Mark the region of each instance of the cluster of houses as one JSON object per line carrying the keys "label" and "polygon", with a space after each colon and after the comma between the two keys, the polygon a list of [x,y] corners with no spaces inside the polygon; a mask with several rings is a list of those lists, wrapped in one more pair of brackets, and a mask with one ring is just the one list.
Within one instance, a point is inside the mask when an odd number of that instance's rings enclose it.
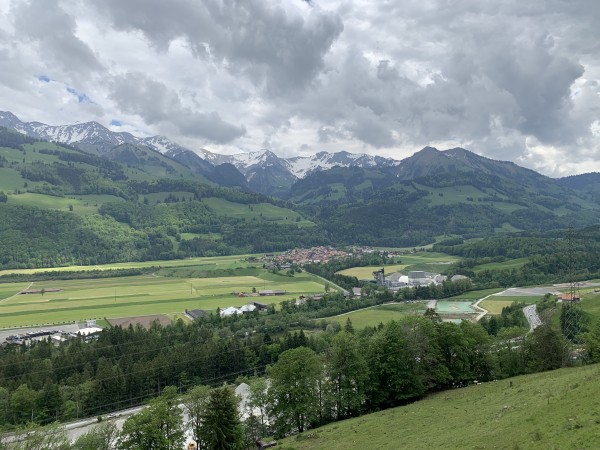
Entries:
{"label": "cluster of houses", "polygon": [[277,255],[270,253],[265,254],[264,261],[266,263],[274,263],[279,265],[283,269],[291,267],[291,264],[296,264],[300,265],[310,263],[325,263],[331,260],[343,258],[350,256],[351,254],[345,251],[329,246],[319,246],[306,249],[293,249]]}
{"label": "cluster of houses", "polygon": [[[330,246],[318,246],[305,249],[292,249],[280,254],[266,253],[261,261],[267,265],[274,264],[278,266],[282,269],[290,268],[292,264],[301,265],[311,263],[326,263],[332,260],[340,259],[363,254],[368,254],[380,251],[369,247],[360,247],[356,246],[352,247],[347,250],[343,250]],[[388,257],[393,257],[400,256],[402,253],[394,252],[387,252]]]}

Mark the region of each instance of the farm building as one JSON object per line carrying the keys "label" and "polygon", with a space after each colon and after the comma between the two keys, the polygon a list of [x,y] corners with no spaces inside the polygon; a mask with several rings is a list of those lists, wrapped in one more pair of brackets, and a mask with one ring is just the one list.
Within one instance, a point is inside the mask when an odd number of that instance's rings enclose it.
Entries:
{"label": "farm building", "polygon": [[254,304],[250,303],[251,304],[244,305],[238,309],[243,313],[250,312],[252,312],[258,309],[256,307]]}
{"label": "farm building", "polygon": [[255,301],[251,303],[260,311],[265,311],[268,309],[268,305],[260,302]]}
{"label": "farm building", "polygon": [[568,293],[562,293],[558,299],[562,302],[577,302],[581,300],[580,294],[578,293],[572,293],[574,294]]}
{"label": "farm building", "polygon": [[237,308],[232,306],[224,309],[220,311],[220,316],[223,317],[228,317],[243,313]]}
{"label": "farm building", "polygon": [[456,281],[468,279],[468,277],[467,276],[456,274],[458,275],[453,275],[450,280],[451,281],[453,282]]}
{"label": "farm building", "polygon": [[285,295],[287,291],[283,290],[259,290],[259,295],[262,296],[270,296]]}
{"label": "farm building", "polygon": [[222,310],[220,312],[221,317],[225,317],[252,312],[258,310],[258,309],[254,303],[250,303],[238,308],[232,306]]}
{"label": "farm building", "polygon": [[193,310],[185,310],[186,314],[193,318],[194,320],[199,318],[202,317],[209,316],[210,312],[205,310],[195,309]]}

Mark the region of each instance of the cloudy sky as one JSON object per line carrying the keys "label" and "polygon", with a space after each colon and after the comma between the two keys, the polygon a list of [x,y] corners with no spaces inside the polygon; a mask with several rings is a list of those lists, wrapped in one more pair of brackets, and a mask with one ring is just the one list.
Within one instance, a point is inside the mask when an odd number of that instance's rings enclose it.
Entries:
{"label": "cloudy sky", "polygon": [[414,1],[320,0],[0,0],[0,110],[10,110],[25,121],[39,121],[55,125],[95,120],[112,129],[142,135],[161,134],[192,149],[204,148],[225,154],[268,148],[283,156],[343,150],[388,156],[400,159],[429,144],[443,149],[459,145],[490,158],[510,160],[553,176],[600,170],[600,2],[596,0],[418,0]]}

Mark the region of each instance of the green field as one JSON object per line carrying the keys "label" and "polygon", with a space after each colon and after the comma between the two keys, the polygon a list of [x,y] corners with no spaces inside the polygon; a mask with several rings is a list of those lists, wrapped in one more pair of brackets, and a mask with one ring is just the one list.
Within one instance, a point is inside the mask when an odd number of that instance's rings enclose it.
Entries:
{"label": "green field", "polygon": [[29,283],[6,283],[4,284],[0,284],[0,301],[13,296],[18,292],[28,287]]}
{"label": "green field", "polygon": [[386,323],[393,320],[398,320],[407,315],[422,313],[425,311],[425,303],[398,303],[396,304],[387,304],[357,311],[338,316],[326,318],[330,321],[335,321],[344,326],[349,317],[355,329],[364,328],[368,326],[376,326],[380,323]]}
{"label": "green field", "polygon": [[584,293],[582,296],[581,306],[582,310],[586,312],[595,318],[600,318],[600,294],[596,293]]}
{"label": "green field", "polygon": [[[61,292],[47,292],[43,294],[13,295],[28,285],[22,283],[0,284],[0,293],[5,299],[0,301],[0,328],[27,325],[72,322],[78,320],[98,318],[111,318],[155,314],[173,314],[180,313],[187,309],[198,309],[213,310],[230,306],[240,306],[254,300],[266,303],[276,303],[309,294],[322,293],[324,289],[323,281],[307,273],[298,274],[293,277],[281,276],[262,271],[257,276],[233,276],[214,278],[184,278],[152,276],[125,277],[84,280],[57,280],[32,283],[31,289],[41,289],[60,288]],[[232,291],[243,292],[251,292],[252,288],[261,289],[279,289],[287,291],[285,295],[274,297],[240,297],[232,295]]]}
{"label": "green field", "polygon": [[278,441],[277,449],[292,450],[417,449],[579,449],[598,448],[598,437],[600,433],[600,398],[597,393],[600,382],[600,365],[592,365],[588,367],[565,369],[519,377],[436,393],[412,404],[332,424]]}
{"label": "green field", "polygon": [[217,215],[238,218],[244,218],[248,220],[257,219],[271,221],[281,223],[295,224],[299,226],[314,226],[313,222],[302,218],[302,216],[296,212],[267,203],[251,204],[246,205],[238,203],[234,203],[224,199],[218,198],[205,198],[201,201],[214,211]]}
{"label": "green field", "polygon": [[440,188],[437,188],[414,183],[415,187],[419,189],[431,192],[433,195],[428,197],[429,205],[434,206],[445,205],[464,202],[467,202],[469,198],[477,200],[475,199],[482,197],[487,197],[489,194],[475,187],[466,185]]}
{"label": "green field", "polygon": [[[500,315],[503,308],[512,305],[513,301],[509,300],[489,300],[489,299],[479,303],[480,307],[486,310],[489,314],[494,315]],[[508,297],[503,297],[506,298]]]}
{"label": "green field", "polygon": [[349,276],[353,276],[359,279],[373,279],[373,272],[379,270],[383,267],[385,269],[385,273],[389,274],[400,271],[407,266],[404,264],[392,264],[394,265],[373,266],[355,267],[347,269],[337,272],[339,274]]}
{"label": "green field", "polygon": [[344,275],[354,276],[360,279],[373,279],[372,272],[384,268],[386,275],[398,271],[423,270],[429,272],[437,272],[447,268],[450,264],[459,260],[460,258],[441,253],[429,252],[416,252],[416,253],[401,255],[399,264],[392,264],[375,266],[355,267],[343,270],[337,273]]}
{"label": "green field", "polygon": [[439,314],[461,315],[466,314],[476,314],[475,310],[470,307],[473,302],[469,301],[437,301],[436,312]]}
{"label": "green field", "polygon": [[515,302],[521,302],[528,305],[533,304],[540,300],[541,296],[506,296],[494,295],[489,297],[485,300],[480,303],[479,306],[484,309],[488,311],[491,315],[497,315],[501,314],[503,308],[511,305]]}
{"label": "green field", "polygon": [[465,293],[450,298],[447,300],[478,300],[487,296],[500,292],[504,290],[503,288],[493,288],[491,289],[477,290],[465,292]]}
{"label": "green field", "polygon": [[16,195],[10,195],[10,203],[28,206],[32,206],[47,209],[52,209],[65,211],[69,211],[71,205],[73,213],[83,216],[97,213],[100,204],[110,201],[118,201],[123,199],[109,195],[85,195],[69,197],[60,197],[27,192]]}

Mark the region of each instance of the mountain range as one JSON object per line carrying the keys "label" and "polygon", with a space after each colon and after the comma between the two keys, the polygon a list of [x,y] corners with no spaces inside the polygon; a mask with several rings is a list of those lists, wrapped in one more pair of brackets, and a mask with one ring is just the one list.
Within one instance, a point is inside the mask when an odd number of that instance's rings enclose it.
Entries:
{"label": "mountain range", "polygon": [[[60,263],[64,261],[114,261],[134,258],[149,259],[279,250],[310,244],[358,244],[380,246],[419,246],[452,237],[469,238],[489,236],[499,232],[542,231],[599,224],[600,218],[600,174],[590,173],[556,180],[507,161],[496,161],[459,148],[441,151],[428,146],[402,161],[347,153],[320,153],[307,157],[282,158],[270,151],[253,152],[237,155],[219,155],[200,149],[197,153],[160,136],[139,138],[127,133],[115,133],[94,122],[54,127],[36,122],[23,122],[9,112],[0,112],[0,208],[16,220],[0,224],[0,241],[5,233],[8,246],[0,265]],[[12,235],[22,232],[21,224],[37,214],[27,208],[41,208],[48,219],[42,225],[37,218],[19,242],[29,242],[32,247],[15,252]],[[55,243],[45,235],[50,229],[57,236],[70,220],[73,235]],[[40,248],[45,245],[49,249],[40,260]],[[123,242],[115,247],[115,236],[123,236]],[[40,241],[35,241],[32,229],[36,227]]]}
{"label": "mountain range", "polygon": [[396,160],[363,154],[352,154],[344,151],[335,153],[320,152],[312,156],[283,158],[268,150],[230,155],[217,154],[204,149],[195,152],[169,140],[163,136],[140,138],[126,132],[114,132],[94,121],[69,125],[54,126],[36,122],[24,122],[9,111],[0,111],[0,126],[15,130],[34,138],[73,146],[86,152],[111,159],[111,152],[114,148],[124,144],[145,147],[162,154],[189,167],[194,172],[223,185],[243,187],[256,192],[282,197],[296,181],[314,172],[329,169],[336,166],[347,167],[390,167],[400,163]]}
{"label": "mountain range", "polygon": [[489,159],[460,148],[441,151],[431,147],[426,147],[409,158],[399,160],[364,154],[354,154],[344,151],[332,153],[322,151],[310,156],[280,157],[270,150],[255,151],[230,155],[219,154],[203,149],[192,151],[162,136],[140,138],[126,132],[114,132],[94,121],[69,125],[49,125],[38,122],[23,122],[11,112],[0,110],[0,126],[15,130],[34,138],[72,146],[85,152],[117,161],[135,165],[135,158],[130,157],[132,153],[155,152],[186,167],[194,173],[223,186],[239,188],[285,199],[297,197],[311,175],[338,168],[374,170],[379,172],[376,178],[388,180],[382,184],[389,185],[399,181],[444,176],[448,174],[474,172],[480,175],[508,178],[516,182],[523,182],[539,189],[551,190],[561,186],[578,191],[589,198],[600,199],[596,192],[600,190],[600,174],[586,174],[557,179],[552,179],[509,162]]}

